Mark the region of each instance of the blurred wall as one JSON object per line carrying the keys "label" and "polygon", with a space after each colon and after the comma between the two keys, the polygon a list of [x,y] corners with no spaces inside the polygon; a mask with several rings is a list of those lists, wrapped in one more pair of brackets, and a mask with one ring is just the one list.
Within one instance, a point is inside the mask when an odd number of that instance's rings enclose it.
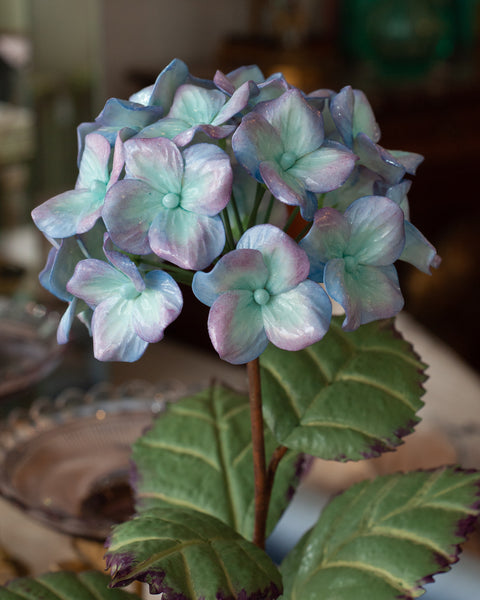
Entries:
{"label": "blurred wall", "polygon": [[126,97],[134,91],[135,73],[155,76],[174,58],[180,58],[188,64],[193,74],[213,77],[214,73],[210,72],[219,43],[226,34],[246,32],[248,25],[249,3],[232,0],[174,0],[138,0],[134,3],[129,0],[102,0],[101,43],[103,47],[104,88],[105,96]]}

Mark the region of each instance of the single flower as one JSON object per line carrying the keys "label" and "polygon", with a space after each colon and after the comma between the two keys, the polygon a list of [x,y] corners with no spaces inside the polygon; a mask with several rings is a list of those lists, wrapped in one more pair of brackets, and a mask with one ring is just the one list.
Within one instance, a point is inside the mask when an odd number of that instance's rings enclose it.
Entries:
{"label": "single flower", "polygon": [[67,290],[74,296],[84,301],[93,311],[91,326],[95,356],[98,360],[107,361],[112,360],[130,362],[136,361],[144,352],[149,343],[160,341],[163,337],[165,328],[178,317],[181,311],[183,302],[181,292],[177,284],[171,276],[160,270],[152,270],[143,275],[128,257],[110,248],[109,240],[106,238],[104,249],[108,262],[96,259],[87,259],[80,261],[67,285]]}
{"label": "single flower", "polygon": [[235,90],[247,82],[250,84],[250,91],[249,106],[250,108],[261,102],[271,100],[280,96],[290,87],[281,73],[275,73],[271,75],[266,79],[257,65],[249,65],[240,67],[225,75],[222,71],[217,71],[213,81],[218,88],[230,96],[234,94]]}
{"label": "single flower", "polygon": [[384,195],[394,201],[402,210],[404,214],[405,240],[405,245],[399,260],[407,262],[411,264],[421,271],[427,274],[431,274],[431,268],[438,268],[441,262],[441,258],[437,253],[436,249],[414,225],[410,221],[409,206],[407,194],[411,186],[411,180],[403,180],[398,184],[393,186],[389,186],[383,182],[379,181],[375,183],[375,193]]}
{"label": "single flower", "polygon": [[312,228],[300,244],[309,257],[311,265],[310,277],[317,281],[323,281],[328,295],[339,303],[345,311],[346,317],[343,324],[344,330],[353,330],[365,323],[378,319],[392,317],[403,308],[403,298],[400,290],[397,273],[393,264],[400,256],[403,250],[405,241],[403,212],[393,200],[380,196],[366,196],[355,201],[343,214],[332,208],[322,208],[316,214]]}
{"label": "single flower", "polygon": [[82,234],[92,229],[100,216],[107,189],[119,178],[123,165],[123,155],[121,142],[119,136],[113,150],[108,141],[101,134],[93,133],[86,136],[85,147],[80,164],[78,177],[76,182],[75,189],[62,193],[46,201],[32,211],[32,218],[38,228],[49,238],[67,238],[76,234]]}
{"label": "single flower", "polygon": [[102,215],[113,242],[121,249],[131,253],[141,255],[153,252],[160,257],[186,269],[204,269],[222,252],[225,242],[225,233],[222,221],[218,213],[226,206],[230,198],[232,186],[232,171],[228,155],[215,145],[206,143],[193,145],[181,152],[175,144],[166,138],[130,139],[125,144],[125,159],[126,177],[111,187],[107,195]]}
{"label": "single flower", "polygon": [[122,140],[125,140],[139,132],[143,128],[156,121],[164,115],[162,106],[143,105],[135,102],[114,98],[110,98],[106,103],[103,109],[94,122],[88,122],[82,123],[77,127],[78,149],[78,164],[80,164],[84,150],[86,137],[90,134],[95,132],[105,138],[113,147],[119,134]]}
{"label": "single flower", "polygon": [[256,108],[245,116],[232,137],[232,146],[237,159],[258,181],[264,182],[275,197],[288,205],[299,206],[305,219],[312,220],[317,206],[316,193],[323,193],[341,186],[353,170],[356,156],[346,148],[336,143],[325,144],[322,115],[309,105],[299,90],[290,89],[277,99],[259,104]]}
{"label": "single flower", "polygon": [[359,157],[358,166],[362,165],[381,177],[391,185],[399,183],[406,173],[414,174],[417,167],[424,159],[421,155],[413,153],[387,150],[378,144],[381,134],[371,106],[366,96],[362,91],[352,89],[351,86],[346,86],[338,93],[331,96],[329,102],[329,109],[330,117],[336,127],[337,133],[332,135],[332,139],[339,139]]}
{"label": "single flower", "polygon": [[175,93],[172,105],[167,115],[153,124],[143,129],[136,137],[147,138],[165,137],[172,140],[179,146],[186,146],[192,141],[198,131],[214,139],[221,139],[230,135],[235,129],[236,125],[231,123],[231,119],[245,108],[248,102],[250,94],[250,84],[247,82],[241,86],[229,97],[218,89],[210,89],[187,83],[179,86]]}
{"label": "single flower", "polygon": [[189,72],[188,66],[181,59],[173,59],[162,71],[158,76],[154,84],[146,87],[129,97],[129,101],[140,104],[144,106],[156,106],[161,107],[163,114],[159,116],[165,116],[169,111],[173,102],[176,90],[185,83],[189,83],[212,90],[215,87],[212,81],[202,79],[192,76]]}
{"label": "single flower", "polygon": [[200,301],[211,307],[208,319],[209,334],[213,345],[222,359],[234,364],[242,364],[257,358],[265,349],[269,342],[285,350],[300,350],[321,339],[328,329],[331,317],[331,303],[321,286],[307,279],[310,267],[307,256],[289,236],[275,226],[267,224],[252,227],[240,239],[235,250],[222,257],[209,273],[199,272],[194,275],[192,290]]}

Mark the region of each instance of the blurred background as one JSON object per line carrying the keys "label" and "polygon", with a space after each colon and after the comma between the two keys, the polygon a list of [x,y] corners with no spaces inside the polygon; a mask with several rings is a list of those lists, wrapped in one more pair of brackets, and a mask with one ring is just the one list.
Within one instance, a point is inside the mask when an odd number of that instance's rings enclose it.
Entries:
{"label": "blurred background", "polygon": [[477,263],[480,255],[480,205],[477,183],[480,130],[479,3],[475,0],[195,0],[81,0],[0,0],[0,251],[1,293],[19,292],[41,294],[36,277],[48,249],[30,223],[30,209],[53,195],[73,187],[76,177],[76,125],[94,119],[109,96],[124,98],[151,82],[174,56],[186,61],[194,75],[212,78],[217,68],[227,72],[243,64],[257,63],[266,75],[281,70],[289,82],[309,92],[322,87],[337,90],[348,83],[365,91],[373,105],[382,131],[381,144],[388,149],[408,150],[426,155],[410,193],[412,220],[437,247],[444,260],[439,270],[431,277],[415,272],[412,266],[401,270],[408,312],[450,345],[473,367],[480,370],[478,313],[480,304]]}

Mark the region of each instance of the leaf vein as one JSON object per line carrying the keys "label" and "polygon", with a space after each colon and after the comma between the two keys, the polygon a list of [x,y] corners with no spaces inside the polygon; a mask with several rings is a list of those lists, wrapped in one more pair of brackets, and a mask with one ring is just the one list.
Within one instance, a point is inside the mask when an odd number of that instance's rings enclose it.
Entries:
{"label": "leaf vein", "polygon": [[370,387],[374,388],[399,401],[410,409],[411,411],[416,412],[417,408],[403,395],[394,391],[381,383],[360,375],[353,375],[340,372],[334,381],[342,381],[353,382],[366,385]]}
{"label": "leaf vein", "polygon": [[167,443],[157,440],[151,440],[147,439],[141,440],[140,443],[145,446],[152,449],[165,450],[177,454],[190,456],[198,459],[205,463],[217,471],[220,471],[220,466],[207,456],[200,452],[191,448],[187,448]]}
{"label": "leaf vein", "polygon": [[357,561],[336,561],[322,566],[321,569],[340,568],[350,568],[369,573],[382,580],[395,589],[401,592],[411,589],[409,583],[404,580],[393,576],[387,571],[369,564]]}
{"label": "leaf vein", "polygon": [[293,395],[291,391],[287,387],[281,376],[278,372],[274,370],[272,364],[265,365],[262,361],[262,366],[280,386],[284,394],[287,399],[290,406],[298,420],[300,420],[301,412],[296,403]]}

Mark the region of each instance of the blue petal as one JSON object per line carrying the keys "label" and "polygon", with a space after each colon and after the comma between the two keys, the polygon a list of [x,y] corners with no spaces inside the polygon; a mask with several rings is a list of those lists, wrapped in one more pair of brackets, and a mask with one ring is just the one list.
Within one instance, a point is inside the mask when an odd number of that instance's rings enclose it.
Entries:
{"label": "blue petal", "polygon": [[116,361],[133,362],[139,359],[149,344],[137,335],[131,323],[132,302],[118,297],[114,296],[103,301],[94,311],[92,319],[92,332],[95,358],[102,361]]}
{"label": "blue petal", "polygon": [[287,91],[278,98],[258,105],[255,110],[267,120],[277,132],[283,144],[283,152],[288,151],[299,157],[318,149],[322,145],[324,138],[323,121],[320,114],[309,106],[299,90],[292,89]]}
{"label": "blue petal", "polygon": [[323,338],[329,327],[332,309],[330,299],[320,286],[312,281],[306,280],[290,291],[271,297],[269,302],[262,309],[263,321],[267,337],[274,345],[285,350],[296,351],[307,347]]}
{"label": "blue petal", "polygon": [[316,193],[323,193],[328,192],[341,186],[347,179],[355,166],[356,156],[349,151],[324,146],[310,153],[299,158],[293,166],[288,170],[288,174],[300,180],[305,186],[309,190]]}
{"label": "blue petal", "polygon": [[360,132],[355,139],[353,151],[358,155],[361,164],[365,166],[385,179],[390,184],[394,184],[399,183],[405,174],[406,170],[402,164],[391,154],[386,150],[372,141],[369,137]]}
{"label": "blue petal", "polygon": [[171,141],[165,138],[145,139],[134,138],[125,142],[126,177],[140,180],[150,185],[154,189],[164,194],[170,192],[180,193],[184,165],[182,156],[177,146]]}
{"label": "blue petal", "polygon": [[160,209],[155,218],[149,231],[149,240],[152,251],[158,256],[182,268],[197,270],[203,269],[210,265],[213,260],[221,254],[225,244],[225,232],[222,220],[219,216],[211,217],[194,214],[179,207],[175,209]]}
{"label": "blue petal", "polygon": [[304,185],[297,179],[281,168],[276,162],[269,161],[265,161],[259,164],[261,177],[274,197],[286,204],[300,207],[304,220],[312,220],[316,207],[316,198],[313,202],[311,194],[306,190]]}
{"label": "blue petal", "polygon": [[277,161],[280,157],[283,151],[283,145],[279,135],[272,126],[259,114],[252,112],[245,116],[232,137],[232,147],[238,161],[259,181],[263,181],[260,171],[260,164],[265,161]]}
{"label": "blue petal", "polygon": [[75,296],[84,300],[89,306],[94,307],[98,305],[107,297],[114,295],[122,295],[126,285],[134,288],[129,279],[119,271],[109,264],[103,261],[96,259],[87,259],[79,262],[72,277],[67,284],[67,290]]}
{"label": "blue petal", "polygon": [[165,328],[179,316],[183,303],[180,289],[171,276],[164,272],[155,270],[148,273],[145,279],[147,287],[133,302],[132,314],[132,324],[137,335],[144,340],[150,343],[160,341],[163,337]]}
{"label": "blue petal", "polygon": [[105,195],[105,191],[93,191],[86,189],[75,189],[60,194],[46,201],[32,211],[32,218],[39,230],[49,237],[54,238],[67,238],[79,233],[84,233],[92,228],[100,216]]}
{"label": "blue petal", "polygon": [[423,235],[418,229],[409,222],[405,220],[405,235],[406,237],[405,246],[399,258],[413,265],[421,271],[427,274],[431,274],[431,268],[439,268],[441,260],[434,247]]}
{"label": "blue petal", "polygon": [[221,294],[211,307],[208,319],[208,327],[210,338],[215,349],[222,359],[233,364],[244,364],[258,357],[265,349],[268,344],[268,340],[264,331],[261,310],[260,306],[254,301],[252,292],[246,291],[233,291]]}
{"label": "blue petal", "polygon": [[190,126],[205,124],[211,124],[224,105],[227,99],[224,93],[219,90],[210,90],[190,84],[184,84],[177,89],[172,106],[167,116],[170,118],[180,119],[185,122]]}
{"label": "blue petal", "polygon": [[330,114],[340,134],[342,139],[347,146],[351,148],[353,145],[353,124],[354,96],[351,86],[346,86],[337,94],[331,99],[330,106]]}
{"label": "blue petal", "polygon": [[240,249],[230,252],[221,258],[209,273],[198,272],[193,276],[192,291],[199,300],[210,307],[221,293],[231,290],[248,290],[252,292],[256,289],[265,287],[269,273],[262,255],[260,251],[252,249]]}
{"label": "blue petal", "polygon": [[136,254],[147,254],[151,252],[148,236],[148,232],[161,204],[162,195],[152,189],[148,184],[141,181],[130,179],[124,179],[113,185],[107,193],[102,212],[102,217],[114,243],[123,250]]}
{"label": "blue petal", "polygon": [[260,250],[269,273],[266,287],[271,294],[281,293],[291,289],[307,278],[310,267],[306,253],[296,243],[293,239],[280,229],[270,224],[263,224],[248,229],[238,242],[237,248],[247,248]]}
{"label": "blue petal", "polygon": [[346,218],[339,212],[333,208],[326,207],[316,212],[313,225],[308,234],[303,238],[299,244],[302,249],[306,252],[310,262],[310,277],[315,281],[323,282],[323,273],[325,265],[329,260],[336,258],[343,258],[350,235],[350,225]]}
{"label": "blue petal", "polygon": [[111,147],[108,141],[101,135],[97,133],[91,133],[85,137],[85,147],[80,164],[79,173],[76,184],[76,188],[88,189],[96,180],[107,184],[110,175],[109,170],[109,160],[111,152]]}
{"label": "blue petal", "polygon": [[211,216],[218,214],[229,202],[232,190],[232,170],[229,157],[223,150],[211,144],[203,143],[193,145],[185,150],[183,154],[185,165],[181,198],[181,206],[185,209],[200,214]]}
{"label": "blue petal", "polygon": [[347,255],[354,256],[358,262],[375,266],[386,266],[396,261],[399,257],[405,244],[404,221],[403,212],[394,201],[382,196],[368,196],[357,200],[345,211],[344,215],[350,224],[351,229],[350,238],[345,251]]}
{"label": "blue petal", "polygon": [[375,267],[359,265],[351,272],[347,271],[344,259],[333,259],[326,265],[324,277],[326,292],[344,308],[346,315],[342,328],[348,331],[355,330],[361,325],[378,319],[394,317],[403,307],[404,303],[399,284],[396,270],[394,266],[382,267]]}

